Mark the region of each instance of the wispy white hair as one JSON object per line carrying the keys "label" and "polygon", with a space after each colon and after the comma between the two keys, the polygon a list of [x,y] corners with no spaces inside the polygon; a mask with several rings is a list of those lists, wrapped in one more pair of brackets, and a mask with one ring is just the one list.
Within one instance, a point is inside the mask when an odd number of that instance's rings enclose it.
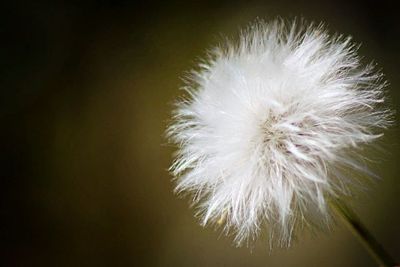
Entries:
{"label": "wispy white hair", "polygon": [[172,123],[168,129],[168,135],[179,147],[176,158],[170,170],[177,179],[176,192],[194,192],[194,201],[204,224],[224,222],[226,232],[233,232],[237,243],[256,237],[263,227],[276,237],[280,245],[288,245],[296,229],[313,223],[317,217],[322,221],[328,220],[330,212],[327,202],[349,193],[354,179],[348,170],[367,171],[357,154],[361,148],[382,135],[380,131],[389,124],[389,112],[382,107],[384,83],[379,72],[375,71],[371,65],[362,66],[356,52],[357,48],[347,36],[329,36],[323,26],[307,25],[303,22],[286,23],[280,20],[269,23],[257,21],[241,33],[238,41],[228,41],[223,45],[215,48],[186,81],[187,97],[177,103]]}

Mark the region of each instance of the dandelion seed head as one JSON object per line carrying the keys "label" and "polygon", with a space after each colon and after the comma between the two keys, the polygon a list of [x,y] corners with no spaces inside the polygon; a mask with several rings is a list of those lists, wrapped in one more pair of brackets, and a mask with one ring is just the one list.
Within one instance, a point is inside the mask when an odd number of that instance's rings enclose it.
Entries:
{"label": "dandelion seed head", "polygon": [[323,26],[307,25],[299,21],[288,23],[278,20],[270,23],[258,21],[240,33],[239,41],[230,40],[212,50],[209,55],[188,78],[184,87],[188,96],[177,103],[172,122],[167,131],[168,136],[179,147],[171,171],[176,178],[176,192],[193,192],[193,201],[204,224],[223,224],[226,231],[234,233],[237,244],[256,237],[265,228],[282,245],[288,245],[299,227],[315,224],[316,219],[322,221],[329,220],[330,211],[326,201],[350,194],[353,180],[347,171],[369,172],[360,161],[359,150],[382,135],[381,131],[390,124],[390,112],[382,107],[385,83],[372,65],[363,66],[356,52],[357,48],[350,39],[342,36],[330,36]]}

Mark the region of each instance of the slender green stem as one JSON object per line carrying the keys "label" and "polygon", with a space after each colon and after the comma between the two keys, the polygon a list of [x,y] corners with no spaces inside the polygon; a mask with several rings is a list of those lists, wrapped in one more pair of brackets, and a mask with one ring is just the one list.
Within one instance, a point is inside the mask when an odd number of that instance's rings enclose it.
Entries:
{"label": "slender green stem", "polygon": [[372,256],[377,262],[380,266],[389,267],[396,267],[396,262],[390,255],[378,242],[362,223],[358,217],[345,203],[336,200],[329,203],[333,209],[350,229],[353,234],[357,237]]}

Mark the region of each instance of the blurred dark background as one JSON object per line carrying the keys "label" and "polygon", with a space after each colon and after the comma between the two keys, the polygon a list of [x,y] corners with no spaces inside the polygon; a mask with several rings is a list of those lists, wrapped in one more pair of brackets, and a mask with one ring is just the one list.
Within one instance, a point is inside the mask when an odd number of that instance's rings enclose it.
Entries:
{"label": "blurred dark background", "polygon": [[[1,3],[0,96],[0,146],[1,150],[0,225],[0,265],[9,266],[377,266],[346,228],[336,226],[331,233],[312,236],[305,232],[293,248],[269,251],[267,240],[259,240],[253,249],[233,247],[231,239],[212,229],[200,227],[188,204],[189,199],[178,199],[172,192],[173,184],[167,170],[172,158],[173,147],[167,145],[163,135],[172,108],[171,103],[180,93],[182,72],[190,69],[209,47],[221,40],[221,35],[232,35],[257,17],[268,20],[277,17],[290,18],[302,16],[310,21],[325,22],[331,31],[353,36],[355,41],[362,44],[360,51],[366,62],[376,61],[390,83],[388,92],[393,108],[400,110],[399,44],[400,27],[396,2],[372,1],[282,1],[166,1],[139,3],[131,1],[12,1]],[[380,241],[400,260],[400,172],[399,127],[397,122],[382,140],[386,151],[374,169],[383,178],[369,191],[355,200],[357,212]]]}

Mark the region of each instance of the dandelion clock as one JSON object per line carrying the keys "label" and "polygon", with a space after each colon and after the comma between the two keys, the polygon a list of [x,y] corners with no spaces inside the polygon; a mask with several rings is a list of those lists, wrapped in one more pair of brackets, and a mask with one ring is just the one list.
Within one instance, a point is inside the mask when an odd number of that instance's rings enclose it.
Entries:
{"label": "dandelion clock", "polygon": [[348,37],[329,35],[322,25],[317,26],[299,21],[288,23],[278,20],[270,23],[257,21],[241,32],[238,40],[229,40],[210,51],[207,57],[187,76],[185,86],[186,96],[177,102],[172,121],[166,134],[179,148],[170,170],[176,178],[176,193],[191,193],[196,210],[204,225],[220,225],[225,232],[233,234],[235,243],[241,245],[255,239],[261,233],[268,233],[271,245],[289,246],[304,228],[323,228],[337,215],[350,225],[382,266],[396,266],[391,258],[368,232],[345,202],[371,175],[359,151],[381,137],[383,131],[390,123],[390,111],[383,107],[385,83],[380,73],[371,65],[362,65],[356,52],[357,48]]}

